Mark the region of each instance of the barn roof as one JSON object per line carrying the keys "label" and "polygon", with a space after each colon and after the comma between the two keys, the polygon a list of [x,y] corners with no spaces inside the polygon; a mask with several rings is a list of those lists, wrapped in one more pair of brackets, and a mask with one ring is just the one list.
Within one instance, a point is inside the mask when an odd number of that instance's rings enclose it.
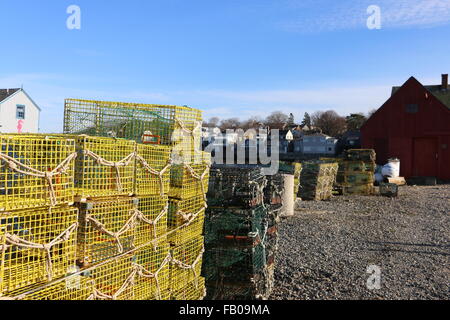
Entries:
{"label": "barn roof", "polygon": [[[428,86],[423,86],[432,94],[447,107],[450,108],[450,90],[442,90],[442,86],[440,85],[426,85]],[[401,87],[395,86],[397,87],[393,87],[392,91],[392,95],[396,93]]]}
{"label": "barn roof", "polygon": [[20,88],[15,88],[13,89],[0,89],[0,102],[1,102],[7,98],[12,95],[16,92],[20,90]]}

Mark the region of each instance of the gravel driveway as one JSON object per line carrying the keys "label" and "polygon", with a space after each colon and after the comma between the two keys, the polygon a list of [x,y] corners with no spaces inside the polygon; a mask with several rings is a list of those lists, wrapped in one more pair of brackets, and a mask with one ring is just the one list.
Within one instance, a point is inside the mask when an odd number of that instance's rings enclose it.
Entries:
{"label": "gravel driveway", "polygon": [[[450,259],[450,184],[430,187],[416,186],[401,187],[399,197],[395,199],[373,196],[346,196],[334,197],[331,201],[315,202],[298,202],[295,216],[283,220],[280,225],[280,239],[277,264],[275,289],[270,299],[449,299]],[[381,272],[380,289],[367,289],[367,279],[376,279],[376,275],[367,274],[367,268],[372,265],[378,266]]]}

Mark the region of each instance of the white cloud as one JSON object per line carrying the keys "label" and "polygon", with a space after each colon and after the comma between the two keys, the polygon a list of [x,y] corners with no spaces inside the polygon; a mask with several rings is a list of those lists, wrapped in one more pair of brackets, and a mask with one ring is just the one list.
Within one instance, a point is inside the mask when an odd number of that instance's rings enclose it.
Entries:
{"label": "white cloud", "polygon": [[[371,5],[378,5],[381,9],[382,28],[423,27],[430,27],[441,25],[450,24],[450,0],[364,0],[360,1],[348,0],[333,1],[325,0],[318,0],[306,6],[302,6],[298,11],[298,18],[294,20],[281,23],[281,27],[288,31],[303,32],[308,33],[312,32],[331,31],[349,29],[358,29],[366,28],[366,23],[368,16],[366,10]],[[315,8],[321,8],[317,12]]]}

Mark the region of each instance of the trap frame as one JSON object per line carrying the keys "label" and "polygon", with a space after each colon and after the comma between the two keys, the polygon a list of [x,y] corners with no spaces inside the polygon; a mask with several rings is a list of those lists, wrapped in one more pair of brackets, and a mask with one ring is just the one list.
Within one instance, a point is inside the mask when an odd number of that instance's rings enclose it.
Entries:
{"label": "trap frame", "polygon": [[0,211],[14,210],[73,203],[74,177],[74,161],[77,156],[75,149],[75,140],[62,137],[54,137],[46,135],[12,135],[0,134]]}

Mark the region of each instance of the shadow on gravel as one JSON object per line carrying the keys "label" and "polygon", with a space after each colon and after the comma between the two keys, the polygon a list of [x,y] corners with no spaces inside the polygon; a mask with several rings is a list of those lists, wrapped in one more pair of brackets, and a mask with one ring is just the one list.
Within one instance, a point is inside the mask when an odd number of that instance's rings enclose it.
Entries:
{"label": "shadow on gravel", "polygon": [[382,247],[384,248],[374,249],[366,249],[362,251],[381,252],[385,252],[383,253],[390,252],[397,252],[415,254],[422,254],[435,255],[450,256],[450,254],[445,252],[435,251],[425,251],[411,250],[397,249]]}
{"label": "shadow on gravel", "polygon": [[450,245],[446,245],[430,244],[423,244],[413,243],[389,242],[378,242],[368,241],[367,243],[371,244],[382,245],[396,245],[411,246],[428,247],[445,248],[449,248],[450,250]]}

